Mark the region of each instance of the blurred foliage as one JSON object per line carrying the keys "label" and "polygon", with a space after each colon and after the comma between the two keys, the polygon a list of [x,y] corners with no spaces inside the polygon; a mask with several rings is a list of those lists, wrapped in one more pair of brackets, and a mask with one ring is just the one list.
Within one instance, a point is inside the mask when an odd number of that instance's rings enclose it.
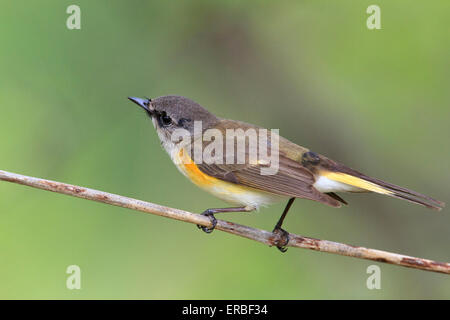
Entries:
{"label": "blurred foliage", "polygon": [[[150,122],[126,97],[177,94],[190,97],[220,116],[238,119],[270,128],[279,128],[283,136],[373,176],[449,201],[450,37],[448,30],[449,1],[380,1],[382,29],[371,31],[366,28],[366,9],[373,1],[135,1],[2,1],[0,13],[0,71],[0,169],[86,186],[197,212],[225,204],[191,185],[175,168],[161,148]],[[0,298],[152,298],[232,299],[365,298],[450,298],[450,280],[447,276],[381,264],[382,290],[366,289],[367,269],[371,262],[292,248],[283,256],[276,249],[218,232],[206,236],[189,224],[6,183],[0,183]],[[338,210],[305,200],[296,200],[285,225],[290,232],[444,261],[449,261],[450,217],[446,208],[440,214],[409,203],[375,195],[345,195],[351,205]],[[224,214],[223,218],[265,229],[272,228],[285,204],[279,204],[252,214]],[[66,290],[67,265],[78,264],[82,271],[82,290]],[[81,30],[66,29],[66,9],[71,3],[81,6]]]}

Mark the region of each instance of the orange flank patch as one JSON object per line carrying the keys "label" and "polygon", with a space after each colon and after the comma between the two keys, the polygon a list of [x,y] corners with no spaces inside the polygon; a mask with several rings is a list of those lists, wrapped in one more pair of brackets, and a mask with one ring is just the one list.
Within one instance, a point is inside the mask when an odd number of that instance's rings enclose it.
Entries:
{"label": "orange flank patch", "polygon": [[229,182],[213,177],[202,172],[189,156],[186,151],[182,149],[175,154],[174,160],[177,164],[178,169],[189,179],[195,184],[206,191],[227,202],[256,209],[262,206],[266,206],[284,199],[282,196],[275,195],[264,191],[249,187]]}
{"label": "orange flank patch", "polygon": [[223,183],[225,182],[214,177],[208,175],[202,172],[189,156],[189,155],[184,152],[184,149],[181,149],[178,154],[179,159],[179,165],[182,172],[194,183],[202,187],[207,186],[215,185],[219,183]]}

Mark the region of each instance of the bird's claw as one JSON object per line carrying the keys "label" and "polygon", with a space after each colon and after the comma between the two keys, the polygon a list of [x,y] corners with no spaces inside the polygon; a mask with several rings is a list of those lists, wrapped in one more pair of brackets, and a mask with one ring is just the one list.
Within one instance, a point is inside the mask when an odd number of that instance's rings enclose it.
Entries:
{"label": "bird's claw", "polygon": [[212,226],[211,228],[205,227],[206,226],[197,225],[197,227],[206,233],[211,233],[215,228],[217,224],[217,220],[214,215],[213,213],[208,210],[207,210],[200,214],[207,217],[210,219]]}
{"label": "bird's claw", "polygon": [[283,229],[279,228],[276,227],[272,232],[278,235],[280,240],[276,240],[275,243],[277,249],[283,253],[284,253],[289,249],[285,246],[287,246],[290,240],[289,233]]}

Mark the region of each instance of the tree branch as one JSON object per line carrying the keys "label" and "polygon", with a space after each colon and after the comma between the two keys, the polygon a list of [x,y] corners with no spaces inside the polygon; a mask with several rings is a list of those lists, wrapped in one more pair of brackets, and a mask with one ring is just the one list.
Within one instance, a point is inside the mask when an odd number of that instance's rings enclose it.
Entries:
{"label": "tree branch", "polygon": [[[207,227],[211,227],[211,222],[207,217],[197,214],[126,197],[83,187],[12,173],[0,170],[0,180],[16,183],[36,188],[64,194],[126,208],[153,214],[173,219],[200,225]],[[418,269],[450,274],[450,263],[443,263],[425,259],[407,256],[369,248],[353,246],[341,243],[311,238],[293,234],[289,234],[290,241],[287,246],[301,248],[353,257]],[[270,246],[276,245],[281,240],[278,234],[222,220],[217,221],[216,229],[232,234],[263,243]]]}

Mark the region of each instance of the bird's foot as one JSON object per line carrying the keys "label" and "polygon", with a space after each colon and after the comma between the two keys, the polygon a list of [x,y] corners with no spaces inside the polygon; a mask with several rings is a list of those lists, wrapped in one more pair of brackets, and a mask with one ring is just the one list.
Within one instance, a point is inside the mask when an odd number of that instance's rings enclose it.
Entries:
{"label": "bird's foot", "polygon": [[284,229],[275,227],[275,228],[272,232],[278,235],[279,236],[279,240],[276,240],[275,243],[277,249],[283,253],[284,253],[289,249],[286,247],[288,244],[290,239],[289,237],[289,233],[286,231]]}
{"label": "bird's foot", "polygon": [[212,210],[208,209],[202,213],[200,214],[207,217],[210,219],[212,226],[211,228],[205,227],[206,226],[197,225],[197,227],[206,233],[211,233],[215,228],[217,224],[217,219],[216,219]]}

